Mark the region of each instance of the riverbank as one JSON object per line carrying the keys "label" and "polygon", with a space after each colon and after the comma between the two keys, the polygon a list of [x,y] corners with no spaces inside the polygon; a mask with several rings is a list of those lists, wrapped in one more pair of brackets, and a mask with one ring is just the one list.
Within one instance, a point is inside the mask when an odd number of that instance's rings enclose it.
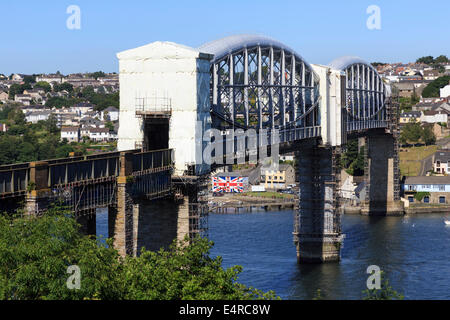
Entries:
{"label": "riverbank", "polygon": [[209,212],[223,214],[247,212],[260,211],[289,210],[293,210],[297,208],[297,202],[294,196],[289,195],[275,196],[271,196],[265,195],[261,196],[254,194],[243,194],[235,195],[231,194],[220,197],[214,197],[212,201],[209,202]]}
{"label": "riverbank", "polygon": [[[405,215],[416,214],[445,214],[450,213],[450,205],[424,205],[422,206],[414,206],[406,207],[405,210]],[[346,207],[342,208],[343,215],[344,214],[361,214],[361,207],[357,206],[348,206],[350,207]]]}
{"label": "riverbank", "polygon": [[374,264],[379,266],[394,289],[405,295],[405,299],[450,299],[450,285],[441,271],[450,269],[448,254],[450,247],[450,227],[446,227],[441,214],[413,215],[402,217],[375,218],[359,215],[343,215],[342,220],[342,233],[346,235],[343,244],[340,263],[334,263],[318,265],[298,265],[296,261],[296,249],[293,243],[292,234],[295,213],[291,211],[276,212],[244,213],[238,215],[230,214],[211,214],[208,219],[209,227],[209,237],[215,244],[211,251],[212,256],[222,256],[224,268],[236,265],[242,265],[244,270],[239,276],[240,282],[266,291],[272,289],[283,299],[313,299],[319,288],[324,299],[361,299],[363,290],[367,289],[367,267]]}
{"label": "riverbank", "polygon": [[450,205],[429,205],[425,206],[412,206],[405,208],[405,213],[408,214],[425,214],[444,213],[442,214],[450,213]]}

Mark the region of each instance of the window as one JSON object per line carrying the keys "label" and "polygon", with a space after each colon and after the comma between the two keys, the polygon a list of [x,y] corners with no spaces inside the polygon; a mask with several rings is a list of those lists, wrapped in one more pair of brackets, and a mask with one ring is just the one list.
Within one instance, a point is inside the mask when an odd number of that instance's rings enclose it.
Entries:
{"label": "window", "polygon": [[413,196],[409,196],[408,199],[408,200],[410,203],[414,202],[414,197]]}
{"label": "window", "polygon": [[436,164],[437,167],[440,167],[440,161],[437,161]]}
{"label": "window", "polygon": [[439,203],[444,204],[446,203],[446,197],[444,196],[440,196],[439,199]]}
{"label": "window", "polygon": [[429,203],[430,201],[429,196],[425,196],[423,200],[425,204],[426,203]]}

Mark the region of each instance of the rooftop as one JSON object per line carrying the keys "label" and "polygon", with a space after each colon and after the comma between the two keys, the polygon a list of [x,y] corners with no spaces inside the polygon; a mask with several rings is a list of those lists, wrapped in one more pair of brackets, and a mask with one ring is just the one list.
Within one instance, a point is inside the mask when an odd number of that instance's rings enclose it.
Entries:
{"label": "rooftop", "polygon": [[406,177],[405,180],[404,184],[407,185],[412,184],[410,185],[420,184],[431,185],[435,185],[450,184],[450,176],[417,176],[413,177]]}
{"label": "rooftop", "polygon": [[438,150],[434,155],[434,161],[447,162],[450,160],[450,151],[446,150]]}

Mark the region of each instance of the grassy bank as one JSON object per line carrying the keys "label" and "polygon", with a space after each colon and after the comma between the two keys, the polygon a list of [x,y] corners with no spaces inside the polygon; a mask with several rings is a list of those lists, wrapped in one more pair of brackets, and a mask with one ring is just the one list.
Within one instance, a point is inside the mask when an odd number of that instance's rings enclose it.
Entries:
{"label": "grassy bank", "polygon": [[276,192],[245,192],[247,193],[238,194],[241,196],[247,196],[254,197],[278,199],[290,199],[294,198],[294,195],[288,194],[284,194]]}
{"label": "grassy bank", "polygon": [[402,175],[407,176],[416,176],[420,174],[421,165],[421,161],[429,156],[430,156],[436,152],[438,148],[435,144],[430,146],[425,146],[406,148],[402,148],[399,153],[400,165],[400,170]]}

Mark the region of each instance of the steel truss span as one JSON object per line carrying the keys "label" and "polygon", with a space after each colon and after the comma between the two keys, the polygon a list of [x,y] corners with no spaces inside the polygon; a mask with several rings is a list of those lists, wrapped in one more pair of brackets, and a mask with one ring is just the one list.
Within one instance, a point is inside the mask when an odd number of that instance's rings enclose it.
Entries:
{"label": "steel truss span", "polygon": [[297,53],[280,42],[266,37],[249,35],[240,35],[225,38],[208,43],[198,48],[200,51],[210,53],[214,55],[211,65],[211,113],[220,122],[222,127],[236,127],[244,129],[252,128],[258,130],[265,128],[275,128],[279,129],[320,127],[319,98],[319,78],[310,65]]}
{"label": "steel truss span", "polygon": [[343,57],[335,60],[328,65],[335,69],[342,70],[346,76],[346,103],[345,107],[346,113],[346,121],[347,131],[353,131],[387,126],[387,112],[386,107],[387,103],[387,99],[390,94],[389,87],[385,84],[375,68],[363,60],[357,57]]}

